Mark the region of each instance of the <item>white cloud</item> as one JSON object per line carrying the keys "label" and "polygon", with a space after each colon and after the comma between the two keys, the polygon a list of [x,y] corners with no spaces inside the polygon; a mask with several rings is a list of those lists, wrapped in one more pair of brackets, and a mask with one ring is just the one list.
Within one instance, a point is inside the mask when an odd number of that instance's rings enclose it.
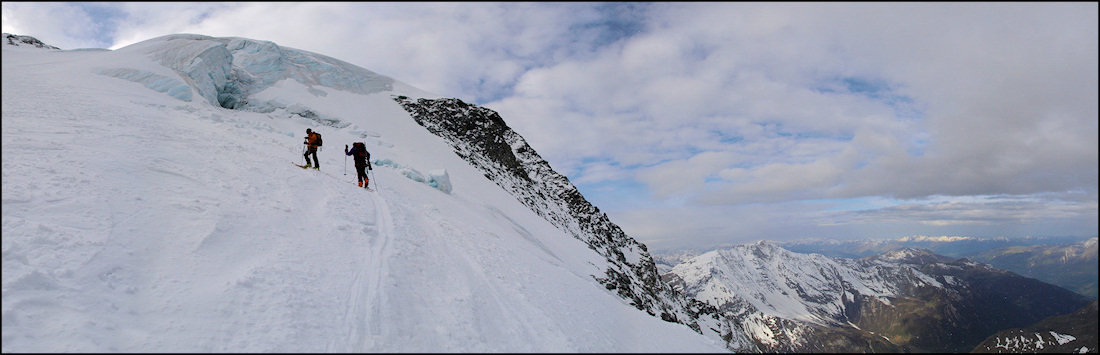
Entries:
{"label": "white cloud", "polygon": [[[522,76],[515,96],[560,101],[555,107],[589,116],[612,146],[582,143],[571,150],[552,150],[565,161],[590,156],[609,156],[624,163],[658,162],[678,146],[707,147],[704,151],[740,151],[748,142],[715,145],[690,131],[707,126],[737,137],[745,126],[775,124],[791,135],[828,135],[847,142],[851,149],[835,149],[799,164],[841,179],[809,180],[845,185],[833,191],[839,196],[886,194],[914,197],[936,194],[1005,193],[1026,194],[1096,185],[1096,23],[1092,5],[1049,6],[900,5],[840,6],[833,4],[758,6],[757,5],[671,6],[668,12],[651,11],[661,32],[640,34],[624,41],[620,51],[610,46],[592,61],[563,63]],[[923,118],[898,116],[896,102],[861,94],[825,93],[812,90],[823,80],[847,76],[886,80],[891,97],[909,97],[928,109]],[[567,131],[546,126],[575,123],[549,118],[561,112],[543,111],[544,118],[517,123],[540,146],[563,136],[541,133]],[[782,195],[822,185],[792,183],[767,183]],[[762,164],[743,168],[764,180],[781,165]],[[494,103],[501,111],[521,112],[519,97]],[[1037,170],[1045,176],[1077,176],[1069,179],[1043,179],[1027,177]],[[790,157],[787,151],[759,152],[783,161]],[[661,133],[652,137],[634,128],[638,126]],[[919,157],[906,154],[908,149],[925,150]],[[858,162],[841,154],[857,150]],[[853,164],[866,167],[843,174]]]}
{"label": "white cloud", "polygon": [[620,224],[625,232],[644,242],[654,250],[689,248],[705,248],[728,243],[739,243],[762,239],[780,240],[806,238],[848,239],[869,238],[893,238],[914,235],[966,235],[980,237],[1020,237],[1030,235],[1061,236],[1094,233],[1098,226],[1098,206],[1096,200],[1084,201],[1053,200],[1034,198],[979,196],[963,198],[936,196],[925,200],[872,202],[871,205],[884,206],[865,209],[854,209],[836,200],[805,201],[717,206],[655,206],[607,211],[613,221]]}
{"label": "white cloud", "polygon": [[[633,179],[646,185],[657,199],[647,204],[667,209],[622,211],[624,227],[652,237],[671,227],[648,227],[654,214],[684,208],[683,225],[699,225],[701,239],[730,238],[730,229],[771,230],[764,224],[797,219],[788,233],[810,233],[822,224],[792,214],[815,214],[820,205],[806,200],[876,196],[905,199],[894,204],[930,207],[927,196],[1041,196],[1042,202],[1017,204],[1022,210],[1045,211],[1059,204],[1049,195],[1083,190],[1082,206],[1095,205],[1098,176],[1098,24],[1096,3],[643,3],[96,3],[97,8],[114,10],[117,27],[107,29],[76,5],[57,3],[3,3],[5,31],[32,35],[65,49],[110,34],[119,46],[161,35],[182,32],[254,38],[335,57],[438,94],[457,97],[496,109],[552,166],[581,185]],[[836,224],[835,230],[854,233],[889,232],[894,226]],[[916,220],[952,226],[949,219],[924,220],[914,213],[893,223],[921,229]],[[1010,215],[1008,211],[973,202],[961,206]]]}
{"label": "white cloud", "polygon": [[96,38],[98,31],[96,21],[82,8],[66,3],[57,3],[51,2],[41,3],[3,2],[2,21],[3,32],[21,35],[31,35],[48,44],[64,49],[69,49],[95,47],[101,47]]}

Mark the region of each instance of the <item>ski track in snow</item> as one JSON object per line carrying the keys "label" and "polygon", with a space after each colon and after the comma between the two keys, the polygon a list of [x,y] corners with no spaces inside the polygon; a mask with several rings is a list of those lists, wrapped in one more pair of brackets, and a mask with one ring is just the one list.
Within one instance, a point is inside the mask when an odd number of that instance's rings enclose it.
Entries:
{"label": "ski track in snow", "polygon": [[[273,181],[232,179],[275,173],[269,166],[246,164],[235,168],[224,163],[254,161],[256,155],[223,133],[229,128],[263,128],[263,124],[229,118],[215,109],[178,105],[146,105],[147,111],[127,110],[125,97],[115,105],[99,105],[80,88],[56,92],[42,79],[11,84],[6,78],[4,87],[15,84],[36,97],[66,97],[67,104],[22,106],[5,102],[5,115],[24,116],[23,120],[4,120],[4,206],[25,205],[24,212],[5,213],[5,232],[14,231],[12,238],[5,237],[5,256],[24,249],[29,257],[4,275],[40,283],[39,289],[51,291],[60,296],[44,298],[22,292],[11,293],[12,308],[4,307],[5,323],[25,322],[17,315],[64,319],[63,315],[45,311],[49,305],[77,313],[84,309],[114,309],[116,316],[97,319],[71,316],[69,322],[85,323],[84,327],[104,327],[112,335],[100,338],[75,333],[71,349],[82,343],[111,351],[130,351],[132,346],[164,347],[197,351],[315,349],[314,344],[252,344],[232,335],[252,330],[280,332],[259,324],[291,321],[308,310],[332,312],[325,303],[310,299],[312,291],[298,289],[293,279],[331,274],[335,265],[321,265],[294,257],[294,250],[316,252],[324,245],[342,245],[307,240],[319,234],[361,239],[370,259],[348,266],[356,271],[343,307],[349,342],[325,347],[337,352],[361,350],[369,309],[377,310],[381,299],[380,282],[385,270],[386,247],[393,232],[385,201],[350,184],[322,185],[312,200],[294,185],[309,184],[302,172],[287,166],[285,187]],[[185,327],[179,322],[188,312],[239,313],[235,322],[202,328]],[[163,331],[192,332],[198,337],[225,341],[221,346],[200,343],[179,347],[150,340]],[[244,209],[270,209],[281,218],[302,220],[298,229],[271,231]],[[279,205],[249,206],[250,195],[267,193],[276,195]],[[188,163],[209,161],[226,175],[205,174]],[[42,171],[48,179],[22,183],[17,171]],[[305,324],[280,331],[302,335],[321,328]],[[309,228],[323,229],[326,221],[340,222],[335,233],[317,233]],[[53,267],[51,272],[32,271],[23,276],[16,273],[44,263]],[[248,240],[234,235],[269,234],[256,238],[264,244],[244,244]],[[371,196],[358,208],[347,196]],[[200,116],[200,123],[180,121],[179,116]],[[83,257],[55,253],[57,245]],[[27,244],[15,235],[39,234]],[[127,337],[148,340],[127,346]],[[249,174],[239,170],[260,170],[260,174]],[[325,339],[319,333],[304,338]],[[137,322],[121,320],[132,315]],[[81,117],[102,118],[88,122]]]}
{"label": "ski track in snow", "polygon": [[[325,352],[347,352],[380,351],[383,344],[382,324],[386,323],[382,315],[385,299],[385,286],[382,282],[390,272],[387,266],[387,260],[391,254],[389,247],[395,234],[390,206],[381,195],[383,190],[376,187],[371,191],[349,184],[348,175],[341,177],[328,173],[328,168],[320,170],[302,169],[303,173],[336,181],[339,188],[331,196],[347,196],[362,197],[368,207],[359,212],[373,212],[372,219],[356,222],[355,213],[338,214],[349,222],[348,227],[362,221],[362,232],[367,239],[362,242],[369,247],[369,251],[356,258],[366,262],[356,268],[344,294],[341,317],[346,330],[343,337],[332,337],[325,346]],[[327,210],[319,207],[318,213],[328,213],[341,210],[338,208]]]}
{"label": "ski track in snow", "polygon": [[385,323],[381,316],[382,306],[385,302],[385,294],[382,290],[384,286],[383,281],[388,274],[388,266],[386,261],[390,258],[390,252],[388,248],[391,239],[394,234],[393,221],[389,206],[381,196],[382,190],[377,188],[378,194],[372,193],[370,195],[375,204],[382,238],[372,250],[372,261],[369,269],[374,271],[369,283],[372,291],[368,300],[369,313],[376,321],[372,323],[366,333],[371,341],[369,348],[364,346],[361,339],[358,340],[356,349],[374,349],[381,341],[381,325]]}
{"label": "ski track in snow", "polygon": [[[341,345],[335,337],[325,350],[331,352],[355,352],[375,348],[381,343],[381,308],[385,301],[382,281],[389,272],[385,261],[391,256],[388,247],[394,234],[393,221],[388,203],[380,196],[381,190],[376,189],[372,191],[362,191],[367,197],[375,211],[373,232],[368,226],[364,232],[371,237],[369,242],[370,248],[366,265],[357,269],[346,293],[345,302],[344,322],[347,329],[346,342]],[[326,172],[325,175],[338,179]],[[362,190],[356,186],[356,190]]]}

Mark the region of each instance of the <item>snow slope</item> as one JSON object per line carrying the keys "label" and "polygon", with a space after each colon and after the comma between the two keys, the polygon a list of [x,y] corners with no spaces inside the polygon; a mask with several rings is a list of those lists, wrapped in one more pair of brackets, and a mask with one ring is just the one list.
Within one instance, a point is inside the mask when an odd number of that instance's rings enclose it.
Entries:
{"label": "snow slope", "polygon": [[[723,345],[680,324],[665,322],[637,309],[593,279],[609,267],[605,258],[531,211],[452,152],[452,148],[412,120],[392,96],[435,97],[400,82],[324,56],[248,39],[177,35],[158,38],[117,50],[68,51],[3,44],[2,172],[3,352],[725,352]],[[374,159],[373,193],[356,187],[354,169],[345,162],[340,145],[364,140]],[[298,169],[306,127],[324,134],[320,171]]]}

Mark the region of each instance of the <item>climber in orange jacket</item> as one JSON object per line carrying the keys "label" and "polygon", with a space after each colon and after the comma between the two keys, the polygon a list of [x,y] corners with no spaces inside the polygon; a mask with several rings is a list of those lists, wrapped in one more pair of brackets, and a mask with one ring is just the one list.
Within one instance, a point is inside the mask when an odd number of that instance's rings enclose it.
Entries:
{"label": "climber in orange jacket", "polygon": [[312,167],[315,169],[319,169],[319,161],[317,157],[317,150],[320,145],[321,147],[321,139],[320,134],[313,131],[307,127],[306,131],[307,135],[303,144],[307,144],[307,149],[304,155],[306,161],[305,168],[311,167],[310,160],[310,154],[313,158],[313,163]]}

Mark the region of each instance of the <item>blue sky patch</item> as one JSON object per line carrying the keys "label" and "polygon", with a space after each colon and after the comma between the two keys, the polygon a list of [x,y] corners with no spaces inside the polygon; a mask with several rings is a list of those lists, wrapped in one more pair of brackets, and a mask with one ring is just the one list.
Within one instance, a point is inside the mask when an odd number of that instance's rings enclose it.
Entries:
{"label": "blue sky patch", "polygon": [[113,45],[115,41],[116,31],[119,23],[128,18],[127,13],[121,10],[112,4],[75,2],[70,4],[87,14],[92,21],[96,25],[90,34],[90,36],[78,34],[73,34],[77,37],[83,37],[92,39],[95,47],[102,48],[107,48]]}
{"label": "blue sky patch", "polygon": [[711,130],[710,132],[718,137],[719,142],[729,144],[733,144],[740,143],[744,141],[744,137],[739,135],[734,135],[728,134],[719,130]]}
{"label": "blue sky patch", "polygon": [[602,210],[627,210],[645,206],[651,202],[651,193],[648,187],[644,184],[631,179],[621,179],[610,181],[603,181],[592,183],[575,183],[575,186],[588,201]]}
{"label": "blue sky patch", "polygon": [[648,10],[648,5],[644,3],[626,3],[600,3],[595,6],[596,10],[602,15],[601,21],[594,22],[582,25],[582,28],[595,28],[600,31],[595,46],[600,47],[631,37],[645,30],[645,15]]}
{"label": "blue sky patch", "polygon": [[811,89],[816,92],[834,94],[846,94],[863,96],[883,103],[891,107],[898,118],[911,119],[920,119],[924,117],[924,113],[914,98],[898,93],[899,85],[890,83],[882,79],[851,77],[839,77],[827,80]]}

